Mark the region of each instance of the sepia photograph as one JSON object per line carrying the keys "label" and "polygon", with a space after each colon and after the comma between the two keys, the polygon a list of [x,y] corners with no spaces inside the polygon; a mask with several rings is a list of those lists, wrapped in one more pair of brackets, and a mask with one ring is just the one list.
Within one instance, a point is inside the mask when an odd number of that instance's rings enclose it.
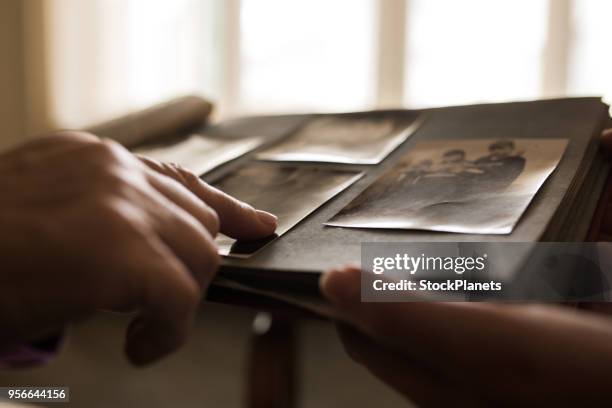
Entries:
{"label": "sepia photograph", "polygon": [[236,159],[256,149],[262,145],[264,140],[260,137],[254,137],[235,139],[225,139],[218,137],[212,137],[202,134],[194,134],[181,141],[159,145],[145,147],[135,150],[134,153],[154,159],[163,162],[176,163],[198,175],[203,175],[217,168],[226,163]]}
{"label": "sepia photograph", "polygon": [[403,158],[400,163],[361,194],[325,225],[330,226],[356,228],[407,229],[462,233],[487,234],[510,234],[537,192],[559,163],[567,145],[567,139],[534,139],[500,140],[482,139],[457,141],[436,141],[420,143]]}
{"label": "sepia photograph", "polygon": [[[259,209],[275,214],[278,218],[277,237],[283,235],[311,213],[358,180],[363,174],[358,172],[302,166],[286,165],[278,163],[253,163],[241,168],[225,177],[213,185],[217,188]],[[239,243],[228,237],[220,235],[216,241],[219,246],[219,253],[224,256],[235,257],[248,257],[271,241],[266,239],[256,243]]]}
{"label": "sepia photograph", "polygon": [[258,154],[257,158],[261,160],[299,162],[326,162],[350,164],[378,164],[415,132],[422,122],[421,118],[413,116],[405,117],[374,113],[369,115],[333,115],[314,118],[285,140],[274,146]]}

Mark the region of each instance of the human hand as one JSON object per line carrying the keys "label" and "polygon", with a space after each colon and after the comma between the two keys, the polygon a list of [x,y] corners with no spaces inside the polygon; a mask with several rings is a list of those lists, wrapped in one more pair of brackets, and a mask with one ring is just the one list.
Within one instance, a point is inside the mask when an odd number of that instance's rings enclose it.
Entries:
{"label": "human hand", "polygon": [[147,364],[176,349],[185,341],[201,299],[216,271],[219,261],[214,238],[219,230],[237,239],[261,238],[272,234],[276,227],[276,218],[238,201],[207,185],[186,170],[145,159],[139,160],[118,144],[79,132],[65,132],[31,142],[0,156],[0,245],[1,261],[0,278],[3,294],[0,298],[0,345],[5,346],[39,338],[97,309],[138,313],[128,331],[126,345],[127,356],[136,364]]}
{"label": "human hand", "polygon": [[361,303],[360,298],[360,271],[353,267],[328,272],[321,280],[321,291],[346,320],[340,327],[341,338],[349,355],[386,383],[420,406],[570,406],[601,405],[603,401],[611,401],[609,373],[612,366],[612,322],[599,316],[558,306],[518,305],[502,305],[479,303]]}

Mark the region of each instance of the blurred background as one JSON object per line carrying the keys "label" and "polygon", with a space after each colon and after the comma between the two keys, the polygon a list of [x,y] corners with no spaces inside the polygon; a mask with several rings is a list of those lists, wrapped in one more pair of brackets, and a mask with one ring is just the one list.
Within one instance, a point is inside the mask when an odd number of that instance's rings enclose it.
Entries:
{"label": "blurred background", "polygon": [[340,111],[402,106],[415,107],[576,95],[612,95],[612,58],[608,42],[612,37],[612,2],[605,0],[152,0],[2,0],[0,7],[0,49],[4,58],[0,73],[0,113],[4,127],[3,144],[56,127],[83,127],[184,93],[198,93],[217,102],[219,117],[283,111]]}
{"label": "blurred background", "polygon": [[[184,94],[196,93],[216,102],[218,119],[258,113],[347,111],[389,107],[421,107],[581,95],[602,95],[612,98],[612,23],[612,2],[606,0],[92,0],[0,0],[0,150],[50,129],[85,127]],[[59,358],[47,367],[17,372],[0,372],[1,385],[72,385],[75,406],[94,407],[243,406],[252,311],[222,306],[207,306],[192,340],[183,351],[150,370],[136,370],[127,365],[121,351],[125,319],[102,315],[74,327]],[[299,327],[300,407],[399,406],[403,401],[345,357],[331,325],[319,322],[302,322]]]}

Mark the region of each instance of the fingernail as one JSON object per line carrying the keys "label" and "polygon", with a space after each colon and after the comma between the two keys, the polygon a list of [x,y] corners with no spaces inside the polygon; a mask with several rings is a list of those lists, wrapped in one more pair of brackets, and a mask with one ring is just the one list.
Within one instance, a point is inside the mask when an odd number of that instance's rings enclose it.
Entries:
{"label": "fingernail", "polygon": [[277,226],[278,218],[274,215],[270,213],[261,210],[257,210],[257,213],[261,222],[267,225],[273,226]]}
{"label": "fingernail", "polygon": [[346,304],[360,301],[361,287],[360,269],[353,267],[344,267],[331,270],[323,274],[320,280],[320,287],[323,294],[334,303]]}

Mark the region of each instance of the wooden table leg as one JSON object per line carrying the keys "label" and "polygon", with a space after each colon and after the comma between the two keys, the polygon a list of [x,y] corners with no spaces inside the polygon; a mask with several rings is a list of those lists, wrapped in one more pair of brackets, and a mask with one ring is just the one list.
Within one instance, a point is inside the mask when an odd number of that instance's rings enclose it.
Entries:
{"label": "wooden table leg", "polygon": [[296,406],[297,388],[297,344],[295,320],[277,315],[261,312],[256,317],[253,323],[253,330],[249,360],[247,384],[247,407],[252,408],[290,408]]}

